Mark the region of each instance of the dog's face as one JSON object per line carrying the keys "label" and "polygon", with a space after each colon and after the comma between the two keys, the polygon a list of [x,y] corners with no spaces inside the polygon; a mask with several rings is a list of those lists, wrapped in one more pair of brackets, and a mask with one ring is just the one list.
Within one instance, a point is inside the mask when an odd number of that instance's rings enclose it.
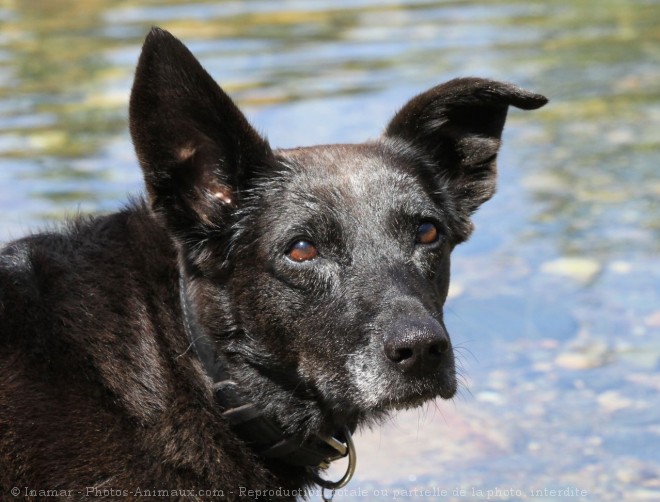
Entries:
{"label": "dog's face", "polygon": [[450,252],[471,233],[470,215],[495,192],[495,160],[508,105],[531,109],[544,105],[546,99],[508,84],[477,79],[455,80],[415,97],[394,116],[381,139],[358,145],[332,145],[274,151],[180,42],[165,32],[154,30],[146,41],[138,67],[131,102],[131,132],[143,169],[152,207],[180,250],[181,264],[192,284],[200,319],[228,359],[232,375],[244,384],[264,409],[292,428],[327,431],[438,397],[451,398],[456,390],[454,357],[442,310],[448,292]]}
{"label": "dog's face", "polygon": [[447,292],[449,276],[449,255],[457,239],[451,232],[452,225],[428,188],[415,174],[413,162],[389,145],[375,144],[308,148],[277,152],[278,161],[286,170],[276,179],[270,179],[249,219],[241,223],[242,233],[236,243],[235,293],[243,325],[250,333],[263,333],[264,351],[290,363],[303,382],[314,387],[326,406],[337,407],[336,413],[366,413],[419,402],[436,396],[451,397],[456,389],[453,353],[442,319],[442,308]]}

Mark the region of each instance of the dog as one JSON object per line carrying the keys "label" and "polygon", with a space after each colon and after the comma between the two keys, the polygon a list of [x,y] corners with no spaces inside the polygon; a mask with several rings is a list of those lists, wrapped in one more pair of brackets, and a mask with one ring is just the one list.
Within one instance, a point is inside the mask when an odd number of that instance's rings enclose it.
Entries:
{"label": "dog", "polygon": [[380,138],[365,142],[274,150],[181,42],[166,31],[154,27],[147,37],[138,62],[130,100],[130,132],[146,184],[146,197],[111,215],[70,220],[60,231],[38,233],[5,245],[0,256],[0,481],[2,495],[87,497],[164,496],[189,500],[207,498],[294,500],[316,485],[333,490],[348,480],[327,481],[322,469],[340,456],[350,456],[350,472],[356,460],[351,434],[357,427],[376,423],[392,411],[455,395],[457,384],[453,349],[443,318],[453,248],[468,239],[473,229],[470,217],[495,192],[497,155],[508,106],[529,110],[543,106],[548,100],[511,84],[476,78],[455,79],[414,97],[395,114]]}

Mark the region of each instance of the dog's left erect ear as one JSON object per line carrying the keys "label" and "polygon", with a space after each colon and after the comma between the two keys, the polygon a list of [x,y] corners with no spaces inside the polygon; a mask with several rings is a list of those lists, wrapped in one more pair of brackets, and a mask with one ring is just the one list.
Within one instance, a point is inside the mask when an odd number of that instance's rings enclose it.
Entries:
{"label": "dog's left erect ear", "polygon": [[526,110],[538,109],[548,102],[542,95],[532,93],[514,85],[497,81],[474,78],[460,78],[433,88],[413,98],[396,114],[387,127],[385,137],[395,141],[424,160],[425,167],[435,179],[437,184],[446,186],[457,195],[458,202],[468,215],[472,213],[494,194],[496,178],[496,158],[508,107],[513,106]]}
{"label": "dog's left erect ear", "polygon": [[269,145],[253,128],[240,110],[181,42],[166,31],[154,27],[146,38],[138,64],[131,96],[129,111],[131,136],[142,168],[151,206],[173,235],[189,242],[199,238],[205,238],[210,232],[223,226],[223,221],[232,209],[240,204],[240,192],[254,176],[269,165],[272,155]]}

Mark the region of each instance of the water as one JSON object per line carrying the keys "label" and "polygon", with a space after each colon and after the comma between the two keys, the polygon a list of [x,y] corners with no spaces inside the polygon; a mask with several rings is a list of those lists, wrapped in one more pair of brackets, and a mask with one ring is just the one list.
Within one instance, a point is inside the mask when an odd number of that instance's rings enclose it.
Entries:
{"label": "water", "polygon": [[660,500],[660,177],[657,172],[660,137],[660,3],[652,0],[504,1],[224,1],[17,0],[0,2],[0,240],[9,240],[78,212],[105,212],[121,207],[127,195],[142,193],[141,179],[127,132],[126,111],[133,70],[143,38],[151,25],[160,25],[184,40],[276,146],[362,140],[377,135],[396,109],[414,94],[458,75],[476,75],[512,81],[548,95],[552,104],[537,113],[510,112],[501,156],[499,194],[476,215],[476,235],[454,253],[452,296],[445,315],[462,364],[463,389],[459,398],[404,413],[382,428],[363,432],[357,439],[359,465],[355,480],[336,499],[552,500],[629,501]]}

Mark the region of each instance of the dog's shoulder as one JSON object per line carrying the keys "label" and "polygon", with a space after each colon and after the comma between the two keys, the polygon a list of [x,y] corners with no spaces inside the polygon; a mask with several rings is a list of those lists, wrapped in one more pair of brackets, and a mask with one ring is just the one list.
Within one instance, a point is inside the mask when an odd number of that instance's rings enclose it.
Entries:
{"label": "dog's shoulder", "polygon": [[42,331],[56,329],[57,323],[53,317],[66,311],[69,316],[83,315],[83,306],[102,300],[107,303],[107,294],[121,293],[123,299],[151,281],[150,271],[169,262],[173,264],[175,255],[167,238],[141,202],[134,202],[125,209],[109,215],[97,217],[80,217],[69,220],[56,230],[41,232],[10,243],[0,250],[0,335],[7,335],[7,327],[20,322],[20,326],[13,326],[12,333],[29,334],[31,325]]}
{"label": "dog's shoulder", "polygon": [[[108,486],[135,487],[148,480],[159,479],[163,487],[189,487],[206,482],[212,485],[225,483],[229,472],[236,486],[270,486],[276,483],[264,468],[256,465],[252,454],[225,427],[185,337],[179,313],[177,256],[169,237],[143,203],[133,204],[121,211],[102,217],[72,219],[59,230],[37,234],[7,244],[0,252],[0,367],[3,377],[0,383],[0,429],[10,432],[0,436],[0,484],[48,482],[50,486],[95,486],[108,480]],[[12,451],[25,452],[18,461],[6,453]]]}
{"label": "dog's shoulder", "polygon": [[121,211],[105,216],[72,219],[56,231],[39,233],[8,244],[0,253],[0,347],[5,356],[20,361],[35,374],[35,381],[69,383],[70,375],[81,375],[88,388],[104,388],[114,392],[129,414],[137,414],[142,421],[162,407],[165,361],[173,352],[186,350],[184,342],[176,343],[176,321],[171,313],[177,297],[175,253],[168,238],[142,203],[134,203]]}

